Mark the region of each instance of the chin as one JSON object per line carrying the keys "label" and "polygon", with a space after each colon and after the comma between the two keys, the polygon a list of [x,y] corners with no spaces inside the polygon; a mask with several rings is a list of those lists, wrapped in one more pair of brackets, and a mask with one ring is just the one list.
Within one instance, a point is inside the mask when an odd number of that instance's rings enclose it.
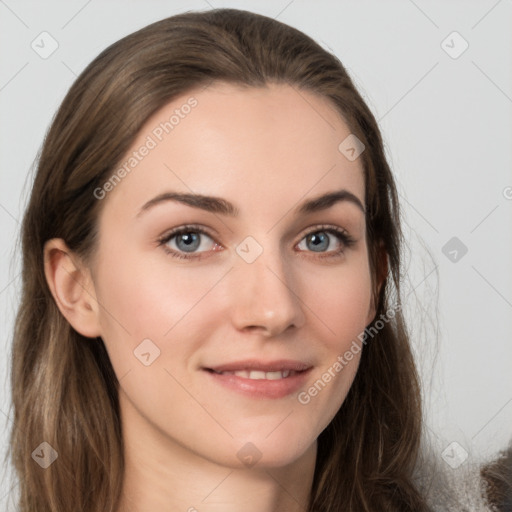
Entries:
{"label": "chin", "polygon": [[297,435],[287,435],[288,433],[278,435],[271,434],[266,440],[263,436],[253,435],[244,439],[236,438],[231,444],[232,448],[235,452],[235,458],[231,457],[233,453],[229,448],[225,454],[229,460],[225,461],[227,466],[238,469],[245,468],[249,469],[280,468],[293,464],[313,450],[316,455],[316,440],[306,436],[302,437]]}

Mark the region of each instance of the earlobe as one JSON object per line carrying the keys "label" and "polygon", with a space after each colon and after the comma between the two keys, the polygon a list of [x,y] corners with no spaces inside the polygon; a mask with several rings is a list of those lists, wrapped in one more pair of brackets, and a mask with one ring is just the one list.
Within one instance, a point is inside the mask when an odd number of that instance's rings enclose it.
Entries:
{"label": "earlobe", "polygon": [[92,338],[100,336],[99,309],[90,272],[82,263],[80,259],[70,251],[63,239],[51,239],[46,242],[44,248],[44,267],[46,279],[51,292],[60,311],[74,329],[84,336]]}

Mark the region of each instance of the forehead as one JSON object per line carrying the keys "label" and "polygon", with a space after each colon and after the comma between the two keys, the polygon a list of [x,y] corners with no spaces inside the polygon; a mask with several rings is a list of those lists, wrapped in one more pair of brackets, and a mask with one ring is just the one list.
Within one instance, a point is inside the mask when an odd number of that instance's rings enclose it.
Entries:
{"label": "forehead", "polygon": [[268,210],[273,202],[282,209],[285,204],[298,201],[301,197],[314,196],[334,189],[347,188],[364,202],[364,180],[360,159],[350,162],[338,148],[341,142],[350,134],[350,130],[332,103],[328,99],[286,84],[270,84],[264,87],[244,87],[223,83],[214,83],[205,88],[193,90],[175,99],[163,107],[146,122],[118,168],[125,167],[123,178],[108,195],[109,208],[129,210],[134,208],[166,189],[225,197],[236,204],[243,213],[244,208],[263,206]]}

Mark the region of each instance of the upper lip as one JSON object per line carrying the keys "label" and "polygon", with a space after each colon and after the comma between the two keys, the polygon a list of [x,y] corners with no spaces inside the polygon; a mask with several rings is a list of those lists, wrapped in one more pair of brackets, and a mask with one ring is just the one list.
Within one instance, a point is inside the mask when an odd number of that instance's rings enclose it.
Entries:
{"label": "upper lip", "polygon": [[240,371],[262,371],[266,372],[281,371],[303,371],[309,369],[312,365],[296,360],[283,360],[265,361],[250,359],[251,360],[246,360],[227,363],[219,365],[204,367],[204,369],[211,370],[217,372]]}

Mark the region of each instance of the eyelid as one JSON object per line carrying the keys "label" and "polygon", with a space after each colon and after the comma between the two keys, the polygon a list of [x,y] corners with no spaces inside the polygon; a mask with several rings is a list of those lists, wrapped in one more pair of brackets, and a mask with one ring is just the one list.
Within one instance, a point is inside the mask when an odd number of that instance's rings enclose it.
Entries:
{"label": "eyelid", "polygon": [[325,231],[336,235],[343,236],[345,239],[350,241],[351,243],[356,241],[345,228],[343,228],[334,224],[317,224],[307,228],[303,231],[295,245],[302,241],[306,236],[310,235],[319,231]]}
{"label": "eyelid", "polygon": [[164,242],[167,241],[174,236],[181,233],[190,232],[196,232],[207,235],[215,241],[216,235],[213,234],[210,229],[198,224],[185,224],[168,230],[163,234],[159,236],[157,240],[160,242]]}
{"label": "eyelid", "polygon": [[316,232],[321,231],[333,231],[339,234],[343,234],[344,235],[349,236],[349,232],[345,228],[332,224],[315,224],[305,229],[305,231],[301,235],[298,241],[301,241],[304,237]]}
{"label": "eyelid", "polygon": [[[323,252],[317,252],[315,256],[322,258],[335,257],[343,253],[347,249],[351,248],[358,240],[351,236],[348,230],[337,225],[321,224],[312,226],[305,231],[301,236],[295,246],[302,242],[308,235],[319,232],[326,232],[332,234],[337,237],[341,245],[340,249]],[[300,250],[301,253],[311,253],[315,254],[315,251],[310,251]]]}

